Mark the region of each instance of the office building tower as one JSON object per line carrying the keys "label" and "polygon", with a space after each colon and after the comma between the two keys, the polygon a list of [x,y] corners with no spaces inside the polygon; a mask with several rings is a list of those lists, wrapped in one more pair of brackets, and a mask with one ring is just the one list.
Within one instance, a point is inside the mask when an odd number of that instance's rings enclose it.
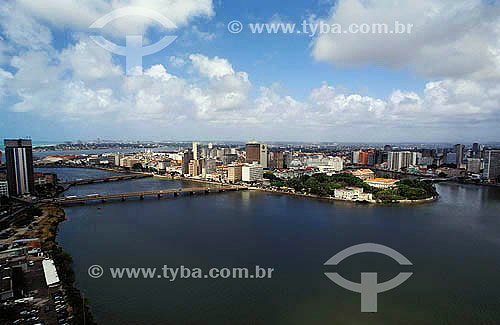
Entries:
{"label": "office building tower", "polygon": [[260,164],[263,168],[267,168],[268,167],[267,160],[267,145],[265,144],[258,143],[255,141],[250,141],[246,146],[245,150],[246,152],[246,162],[248,163],[252,163],[256,162]]}
{"label": "office building tower", "polygon": [[456,162],[457,168],[461,168],[462,163],[463,164],[464,146],[465,145],[459,144],[457,144],[456,146],[455,144]]}
{"label": "office building tower", "polygon": [[184,151],[182,158],[182,174],[189,174],[189,164],[192,159],[193,161],[193,153],[191,149],[188,149]]}
{"label": "office building tower", "polygon": [[500,150],[486,150],[485,152],[484,165],[483,177],[486,179],[491,180],[496,179],[497,181],[500,175]]}
{"label": "office building tower", "polygon": [[481,150],[480,145],[479,143],[474,143],[472,149],[472,157],[475,158],[480,158],[480,154]]}
{"label": "office building tower", "polygon": [[6,160],[7,174],[8,188],[10,196],[18,196],[26,194],[35,194],[34,175],[32,148],[32,140],[17,139],[19,140],[4,140]]}

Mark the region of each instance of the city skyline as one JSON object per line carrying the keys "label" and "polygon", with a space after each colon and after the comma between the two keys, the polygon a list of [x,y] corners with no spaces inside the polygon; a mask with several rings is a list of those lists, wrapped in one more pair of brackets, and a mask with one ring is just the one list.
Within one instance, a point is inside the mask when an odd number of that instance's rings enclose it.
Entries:
{"label": "city skyline", "polygon": [[[89,38],[97,33],[88,29],[96,20],[118,8],[103,0],[78,6],[58,0],[52,8],[27,1],[9,1],[0,11],[0,107],[4,118],[0,122],[0,137],[87,139],[98,135],[104,138],[163,139],[208,138],[215,135],[221,140],[261,138],[265,141],[318,141],[361,142],[367,139],[378,142],[443,142],[458,143],[498,141],[498,123],[500,119],[498,82],[500,73],[498,21],[499,7],[493,3],[477,0],[461,4],[448,0],[401,3],[394,0],[367,4],[359,0],[320,1],[317,5],[295,1],[293,6],[282,7],[281,3],[258,1],[247,4],[244,14],[238,2],[186,1],[171,4],[170,8],[147,1],[135,1],[134,5],[156,11],[175,24],[176,28],[167,30],[149,21],[122,19],[98,33],[120,45],[128,34],[140,34],[151,44],[166,34],[178,36],[176,41],[163,50],[143,58],[143,76],[126,75],[124,57],[107,52]],[[300,25],[305,20],[312,24],[392,23],[397,22],[415,25],[411,34],[397,35],[390,34],[302,35],[252,33],[248,25],[258,23]],[[237,34],[228,31],[228,23],[235,20],[241,20],[244,30]],[[455,28],[440,30],[448,23]]]}

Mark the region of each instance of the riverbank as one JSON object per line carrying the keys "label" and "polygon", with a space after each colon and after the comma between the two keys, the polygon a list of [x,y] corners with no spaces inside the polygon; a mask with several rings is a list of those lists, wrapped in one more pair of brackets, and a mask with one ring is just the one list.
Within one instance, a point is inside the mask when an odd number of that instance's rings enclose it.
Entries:
{"label": "riverbank", "polygon": [[422,204],[434,202],[438,200],[438,197],[434,197],[418,200],[395,200],[390,202],[386,202],[379,200],[347,200],[337,199],[333,197],[324,197],[316,195],[310,194],[301,194],[282,191],[278,191],[266,189],[255,187],[249,187],[250,190],[254,190],[264,192],[276,194],[312,199],[332,201],[341,202],[346,202],[357,203],[378,205],[383,204],[403,204],[407,205],[416,204]]}
{"label": "riverbank", "polygon": [[58,271],[58,273],[67,303],[71,310],[72,320],[71,324],[96,324],[90,311],[88,299],[83,299],[80,291],[75,286],[75,275],[72,266],[72,257],[59,246],[56,239],[60,223],[66,220],[66,215],[64,209],[54,204],[44,204],[40,206],[42,213],[42,217],[38,229],[43,251],[53,259]]}

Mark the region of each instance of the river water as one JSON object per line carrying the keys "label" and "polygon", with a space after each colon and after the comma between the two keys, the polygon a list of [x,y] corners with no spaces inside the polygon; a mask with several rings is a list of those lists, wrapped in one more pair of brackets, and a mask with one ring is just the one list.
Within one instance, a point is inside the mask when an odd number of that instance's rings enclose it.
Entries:
{"label": "river water", "polygon": [[[256,192],[236,192],[199,196],[184,196],[166,199],[130,200],[66,207],[68,220],[61,224],[57,240],[63,248],[73,256],[77,285],[91,301],[92,312],[100,324],[500,324],[500,189],[448,183],[436,185],[441,197],[437,202],[412,206],[378,206],[314,200]],[[107,268],[137,267],[158,268],[158,274],[164,265],[171,267],[210,268],[254,267],[275,268],[271,279],[150,279],[113,279]],[[360,313],[360,294],[339,287],[325,276],[324,272],[337,272],[350,281],[360,282],[362,272],[377,272],[379,282],[390,280],[401,272],[413,272],[412,277],[397,288],[378,295],[378,313]],[[71,188],[65,195],[84,195],[98,193],[115,193],[155,189],[188,187],[194,184],[150,178],[116,183],[95,184]],[[413,266],[402,266],[387,256],[376,254],[359,254],[345,260],[337,267],[323,265],[328,259],[345,248],[362,243],[377,243],[397,250],[412,262]],[[99,264],[106,271],[103,277],[95,280],[88,275],[88,267]],[[55,170],[65,179],[82,178],[81,170]],[[84,170],[88,178],[99,176],[101,172]]]}

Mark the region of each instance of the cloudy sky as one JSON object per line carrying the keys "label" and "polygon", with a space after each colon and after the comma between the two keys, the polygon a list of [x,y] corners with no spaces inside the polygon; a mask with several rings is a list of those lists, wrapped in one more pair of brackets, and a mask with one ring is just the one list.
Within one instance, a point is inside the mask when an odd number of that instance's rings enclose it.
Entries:
{"label": "cloudy sky", "polygon": [[[226,140],[390,142],[406,141],[419,142],[485,142],[500,141],[500,0],[427,0],[411,1],[389,0],[316,0],[310,1],[244,0],[9,0],[0,10],[0,137],[30,137],[34,139],[52,141],[102,139],[155,140]],[[252,34],[248,24],[263,23],[294,23],[299,26],[303,21],[341,25],[383,23],[393,26],[395,21],[414,26],[411,34],[300,34]],[[143,57],[144,74],[136,76],[126,74],[125,57],[105,51],[92,40],[90,36],[101,36],[118,45],[125,45],[126,36],[143,36],[145,46],[153,44],[168,35],[178,37],[171,45],[156,53]],[[134,15],[119,18],[98,30],[89,28],[96,20],[117,9],[128,6],[146,8],[164,16],[171,24],[166,27],[152,19]],[[240,20],[245,28],[238,35],[228,32],[228,22]]]}

